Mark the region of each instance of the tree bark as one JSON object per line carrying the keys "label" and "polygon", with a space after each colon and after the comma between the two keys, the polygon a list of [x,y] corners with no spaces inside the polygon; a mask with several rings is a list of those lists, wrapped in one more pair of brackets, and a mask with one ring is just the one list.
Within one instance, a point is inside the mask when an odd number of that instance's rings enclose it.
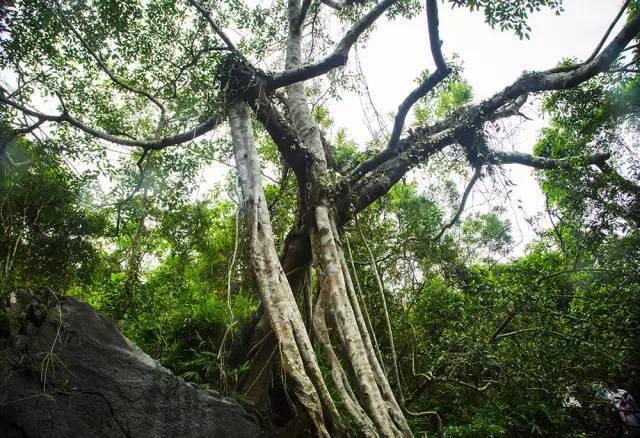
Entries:
{"label": "tree bark", "polygon": [[[314,425],[319,435],[329,436],[328,430],[338,427],[340,417],[330,396],[321,374],[318,363],[294,297],[276,252],[272,228],[262,185],[260,168],[247,106],[241,100],[230,104],[229,115],[239,183],[244,200],[245,213],[250,234],[251,260],[265,312],[278,342],[280,362],[292,384],[291,391]],[[325,424],[325,411],[328,417]]]}

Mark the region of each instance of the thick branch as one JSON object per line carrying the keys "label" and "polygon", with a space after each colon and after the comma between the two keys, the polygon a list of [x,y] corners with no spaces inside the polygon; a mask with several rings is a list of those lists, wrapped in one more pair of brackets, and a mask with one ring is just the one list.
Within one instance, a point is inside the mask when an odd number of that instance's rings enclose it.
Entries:
{"label": "thick branch", "polygon": [[[571,88],[607,70],[629,43],[640,31],[640,14],[636,14],[622,29],[606,48],[590,62],[570,72],[537,72],[525,74],[505,89],[481,103],[461,109],[448,118],[428,128],[420,128],[410,134],[408,138],[400,141],[398,150],[405,150],[399,156],[389,155],[377,161],[368,174],[359,173],[363,176],[349,178],[345,184],[348,188],[350,201],[344,205],[340,212],[341,221],[351,217],[354,211],[359,211],[369,205],[387,192],[402,176],[425,160],[432,154],[454,142],[455,132],[462,132],[470,126],[478,126],[482,123],[496,118],[496,112],[511,102],[517,102],[518,98],[530,92],[557,90]],[[539,168],[565,167],[573,163],[573,159],[564,159],[556,160],[516,153],[496,152],[493,156],[493,163],[498,164],[517,163]],[[603,155],[593,154],[591,164],[597,164],[607,157]]]}
{"label": "thick branch", "polygon": [[371,172],[356,180],[347,180],[340,189],[341,195],[338,199],[339,222],[345,223],[353,216],[384,195],[410,170],[436,153],[455,142],[455,129],[446,129],[435,134],[429,134],[423,128],[411,132],[407,138],[401,140],[398,147],[398,153],[378,166]]}
{"label": "thick branch", "polygon": [[542,157],[514,151],[509,152],[497,151],[491,151],[488,161],[492,164],[518,164],[539,169],[555,169],[560,168],[569,170],[590,165],[602,166],[611,155],[607,153],[596,153],[587,155],[557,159]]}
{"label": "thick branch", "polygon": [[571,88],[590,79],[600,73],[605,72],[629,43],[640,31],[640,13],[632,17],[611,42],[601,53],[590,61],[583,64],[571,71],[553,71],[526,73],[510,86],[473,108],[480,118],[492,113],[508,102],[515,99],[524,94],[533,92],[566,89]]}
{"label": "thick branch", "polygon": [[610,25],[594,50],[588,59],[579,64],[574,65],[563,66],[548,70],[551,72],[564,72],[574,70],[580,66],[584,65],[590,62],[595,58],[602,48],[610,35],[613,29],[630,4],[631,0],[626,0],[620,9],[618,13]]}
{"label": "thick branch", "polygon": [[334,69],[345,65],[347,61],[349,52],[351,48],[356,42],[363,32],[367,30],[381,15],[399,0],[382,0],[364,16],[351,27],[339,42],[333,52],[321,60],[315,63],[285,71],[274,75],[268,84],[268,88],[272,90],[323,75]]}
{"label": "thick branch", "polygon": [[312,0],[303,0],[300,9],[298,13],[297,21],[297,25],[298,29],[300,29],[304,23],[306,17],[309,9],[311,5]]}
{"label": "thick branch", "polygon": [[298,137],[294,133],[292,128],[281,115],[273,103],[268,98],[256,96],[252,99],[245,95],[247,102],[255,113],[257,118],[268,132],[288,166],[292,168],[297,178],[300,187],[304,186],[307,179],[307,167],[308,151],[300,145]]}

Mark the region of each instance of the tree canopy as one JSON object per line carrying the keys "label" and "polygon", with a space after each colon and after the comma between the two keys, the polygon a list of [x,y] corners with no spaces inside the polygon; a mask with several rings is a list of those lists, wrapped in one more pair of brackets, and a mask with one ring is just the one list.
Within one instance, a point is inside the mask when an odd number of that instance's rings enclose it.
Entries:
{"label": "tree canopy", "polygon": [[[640,169],[638,137],[640,3],[626,0],[588,59],[564,59],[545,70],[527,72],[486,99],[478,99],[464,73],[464,60],[447,50],[447,36],[439,31],[439,7],[483,12],[487,25],[522,39],[531,37],[530,16],[543,9],[562,14],[562,0],[276,0],[271,2],[232,0],[17,0],[0,2],[0,219],[0,294],[22,287],[48,286],[57,293],[77,295],[108,316],[143,349],[185,379],[219,391],[255,408],[283,436],[402,436],[438,434],[448,436],[585,436],[625,428],[596,395],[598,388],[624,388],[640,396],[637,372],[640,305]],[[393,115],[391,128],[360,145],[333,117],[331,109],[346,92],[370,93],[361,74],[346,71],[356,47],[365,44],[380,19],[411,20],[426,14],[423,39],[428,42],[435,69],[422,72]],[[547,203],[535,223],[539,232],[521,256],[514,255],[514,227],[500,204],[469,214],[464,209],[478,181],[495,182],[508,164],[533,168]],[[529,154],[505,149],[492,138],[499,121],[528,119],[521,111],[526,103],[538,105],[548,122]],[[203,181],[223,168],[230,174],[203,190]]]}

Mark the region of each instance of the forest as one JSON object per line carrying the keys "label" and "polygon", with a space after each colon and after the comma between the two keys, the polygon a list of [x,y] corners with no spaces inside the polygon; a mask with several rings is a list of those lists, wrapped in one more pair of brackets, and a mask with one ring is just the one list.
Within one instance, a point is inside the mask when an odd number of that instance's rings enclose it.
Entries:
{"label": "forest", "polygon": [[[562,16],[575,0],[0,0],[0,352],[16,345],[7,337],[22,321],[12,312],[18,291],[45,290],[58,300],[70,296],[85,302],[158,363],[197,388],[213,390],[255,415],[264,429],[273,436],[607,437],[640,434],[638,405],[628,402],[626,411],[606,397],[619,390],[640,398],[640,0],[601,0],[613,5],[594,38],[582,40],[581,59],[570,53],[539,70],[525,70],[484,97],[475,92],[463,58],[449,48],[445,17],[475,13],[488,30],[522,42],[536,36],[532,21],[541,14]],[[383,52],[373,68],[359,61],[368,44],[386,23],[420,23],[413,38],[429,57],[412,83],[402,83]],[[32,364],[41,393],[63,397],[69,390],[47,374],[50,366],[74,375],[74,368],[54,359],[62,321],[50,353]],[[538,211],[524,220],[531,234],[524,243],[509,202],[513,194],[539,193],[543,201]],[[366,69],[383,69],[396,101],[392,114],[377,112]],[[543,120],[525,153],[502,141],[513,130]],[[10,406],[17,416],[31,408],[3,397],[0,385],[0,412]],[[513,183],[511,169],[534,174],[529,188]],[[365,142],[351,125],[365,117],[369,124]]]}

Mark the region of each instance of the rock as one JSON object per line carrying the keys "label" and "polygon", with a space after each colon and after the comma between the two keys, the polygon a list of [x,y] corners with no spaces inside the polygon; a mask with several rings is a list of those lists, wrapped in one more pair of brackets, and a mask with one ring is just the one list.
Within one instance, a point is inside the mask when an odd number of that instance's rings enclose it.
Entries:
{"label": "rock", "polygon": [[112,322],[98,315],[87,305],[73,298],[52,296],[45,302],[28,302],[28,294],[21,291],[18,298],[13,298],[9,309],[0,309],[0,313],[14,313],[20,329],[0,330],[0,436],[5,437],[229,437],[258,437],[271,435],[237,403],[184,381],[157,363],[121,334]]}

